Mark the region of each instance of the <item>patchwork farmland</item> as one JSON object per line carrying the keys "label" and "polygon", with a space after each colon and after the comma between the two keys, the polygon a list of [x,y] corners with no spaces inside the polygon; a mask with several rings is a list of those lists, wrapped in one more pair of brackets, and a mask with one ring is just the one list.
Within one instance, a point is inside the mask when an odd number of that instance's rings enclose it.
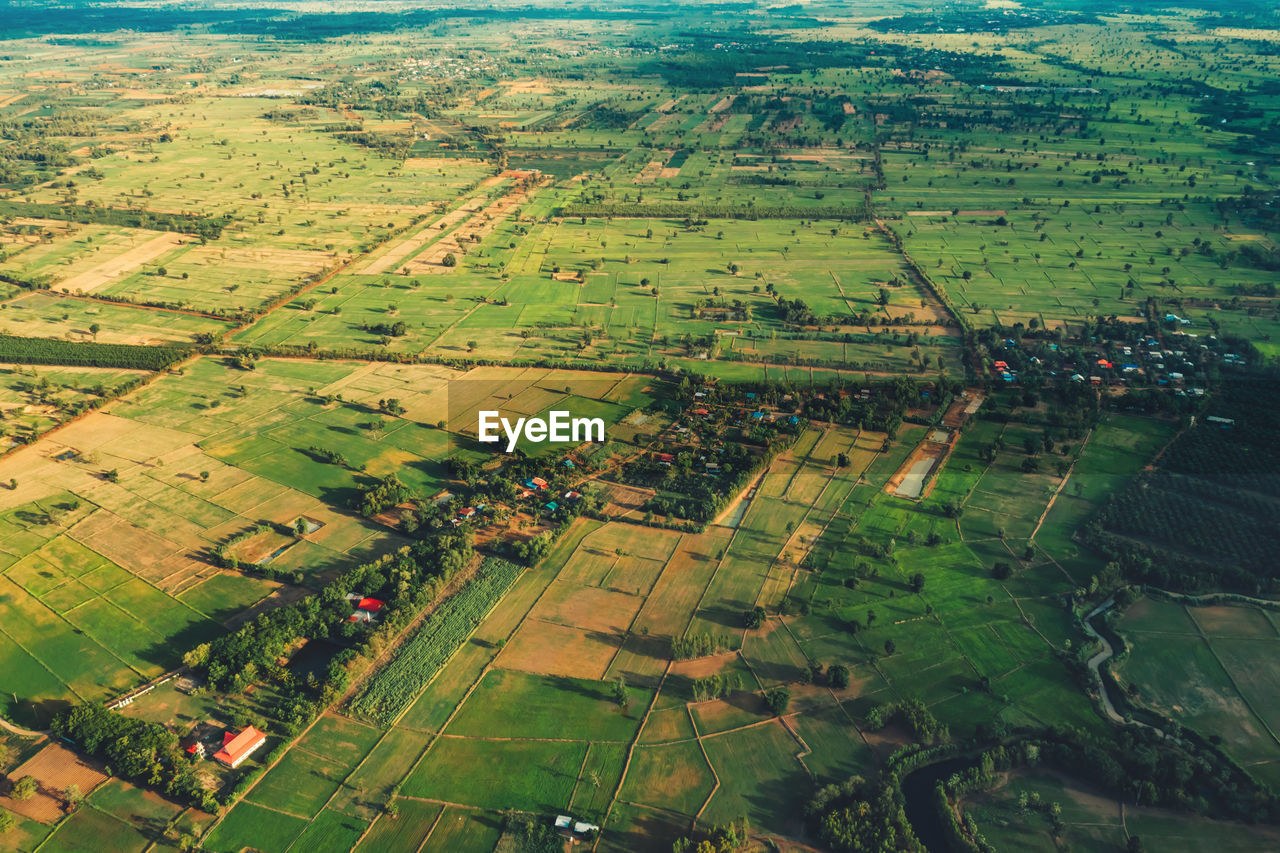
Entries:
{"label": "patchwork farmland", "polygon": [[[1279,471],[1276,14],[1263,6],[1139,9],[1105,1],[1078,9],[1021,3],[571,7],[338,4],[275,11],[217,2],[196,7],[72,2],[5,8],[0,50],[0,850],[34,851],[595,851],[1272,850],[1280,822],[1275,676]],[[538,440],[554,412],[601,422],[605,439]],[[514,447],[480,441],[482,411],[525,426]]]}

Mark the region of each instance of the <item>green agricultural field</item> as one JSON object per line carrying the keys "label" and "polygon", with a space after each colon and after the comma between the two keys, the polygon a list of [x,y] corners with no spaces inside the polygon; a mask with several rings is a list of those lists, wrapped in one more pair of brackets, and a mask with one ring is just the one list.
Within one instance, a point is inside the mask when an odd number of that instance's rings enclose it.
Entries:
{"label": "green agricultural field", "polygon": [[[1219,733],[1224,749],[1250,772],[1273,785],[1279,772],[1280,744],[1276,737],[1273,688],[1270,672],[1271,648],[1280,637],[1265,611],[1246,607],[1185,607],[1177,602],[1143,600],[1132,606],[1114,625],[1130,646],[1127,656],[1114,669],[1119,680],[1131,693],[1137,703],[1171,717],[1199,732]],[[1165,675],[1176,665],[1180,675],[1174,679]]]}

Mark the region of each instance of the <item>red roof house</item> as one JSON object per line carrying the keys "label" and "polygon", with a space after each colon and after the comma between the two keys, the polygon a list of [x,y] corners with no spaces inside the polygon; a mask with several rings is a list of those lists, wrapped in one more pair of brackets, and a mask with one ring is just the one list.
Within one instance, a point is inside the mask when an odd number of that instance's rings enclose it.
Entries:
{"label": "red roof house", "polygon": [[224,733],[223,748],[214,755],[214,759],[231,768],[235,768],[239,765],[266,742],[266,735],[251,725],[239,733],[234,735],[229,731]]}
{"label": "red roof house", "polygon": [[371,597],[367,597],[360,600],[357,605],[358,609],[374,612],[380,611],[385,605],[383,601]]}

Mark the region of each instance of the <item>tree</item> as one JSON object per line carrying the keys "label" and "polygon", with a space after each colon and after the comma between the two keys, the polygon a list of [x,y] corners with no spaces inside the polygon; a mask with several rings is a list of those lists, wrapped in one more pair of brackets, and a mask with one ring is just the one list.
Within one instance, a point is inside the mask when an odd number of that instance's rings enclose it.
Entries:
{"label": "tree", "polygon": [[757,606],[752,609],[744,612],[744,625],[749,629],[758,629],[764,624],[766,617],[766,612],[762,606]]}
{"label": "tree", "polygon": [[105,473],[105,479],[112,483],[117,483],[119,480],[119,474],[118,469],[111,469]]}
{"label": "tree", "polygon": [[841,690],[849,686],[850,680],[850,673],[847,667],[839,664],[835,664],[828,668],[827,672],[828,682],[833,689]]}
{"label": "tree", "polygon": [[25,801],[30,799],[38,792],[38,784],[36,779],[30,775],[26,775],[17,780],[14,784],[11,793],[12,798],[18,801]]}
{"label": "tree", "polygon": [[442,260],[442,265],[446,267],[456,267],[458,261],[456,255],[453,253],[447,253]]}
{"label": "tree", "polygon": [[0,834],[4,834],[10,831],[16,823],[11,813],[4,809],[0,809]]}
{"label": "tree", "polygon": [[199,475],[202,482],[208,482],[211,475],[209,471],[201,471]]}
{"label": "tree", "polygon": [[473,339],[467,341],[468,352],[474,352],[478,345],[478,341]]}
{"label": "tree", "polygon": [[96,323],[90,324],[89,330],[92,336],[96,339],[96,338],[101,330],[101,326]]}
{"label": "tree", "polygon": [[925,585],[925,577],[922,573],[916,572],[910,579],[910,588],[915,593],[920,593],[923,589]]}
{"label": "tree", "polygon": [[618,706],[624,708],[629,705],[630,697],[624,676],[619,676],[614,685],[614,700]]}
{"label": "tree", "polygon": [[893,655],[896,650],[896,645],[892,639],[887,639],[884,644],[884,648],[886,655]]}
{"label": "tree", "polygon": [[1006,580],[1012,575],[1012,568],[1010,564],[1004,561],[1000,561],[995,563],[991,571],[992,577],[997,580],[1001,581]]}
{"label": "tree", "polygon": [[70,784],[64,791],[64,799],[71,810],[77,809],[83,801],[84,797],[78,785]]}
{"label": "tree", "polygon": [[764,697],[766,704],[773,713],[777,716],[781,716],[786,710],[789,704],[791,696],[787,687],[778,687],[766,692]]}

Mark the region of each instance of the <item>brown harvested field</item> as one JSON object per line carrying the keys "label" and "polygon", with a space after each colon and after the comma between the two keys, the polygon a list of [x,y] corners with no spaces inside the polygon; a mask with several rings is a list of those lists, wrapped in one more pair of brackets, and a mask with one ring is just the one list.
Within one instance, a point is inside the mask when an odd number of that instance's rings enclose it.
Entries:
{"label": "brown harvested field", "polygon": [[965,423],[981,404],[983,396],[971,390],[966,397],[957,397],[949,407],[942,420],[942,425],[956,429]]}
{"label": "brown harvested field", "polygon": [[239,270],[250,272],[270,271],[275,275],[287,278],[300,279],[307,275],[322,272],[337,261],[337,253],[329,251],[293,249],[221,247],[212,245],[194,246],[183,253],[179,259],[181,264],[216,269],[222,274],[233,276]]}
{"label": "brown harvested field", "polygon": [[669,661],[670,645],[668,641],[660,637],[633,633],[628,635],[606,674],[607,679],[612,680],[622,676],[628,684],[653,688],[657,688]]}
{"label": "brown harvested field", "polygon": [[670,670],[670,675],[683,677],[691,680],[708,677],[719,672],[728,666],[732,665],[739,657],[738,652],[731,651],[690,660],[674,661]]}
{"label": "brown harvested field", "polygon": [[547,590],[531,615],[533,618],[604,633],[622,633],[628,629],[644,601],[641,597],[593,587],[584,587],[556,581]]}
{"label": "brown harvested field", "polygon": [[615,518],[635,520],[643,517],[642,506],[656,494],[654,489],[630,486],[623,484],[597,480],[601,496],[605,504],[605,513]]}
{"label": "brown harvested field", "polygon": [[682,635],[716,568],[718,554],[728,543],[732,532],[722,528],[712,528],[703,534],[685,535],[650,593],[635,623],[638,629],[647,629],[651,635],[669,637]]}
{"label": "brown harvested field", "polygon": [[683,534],[673,531],[622,523],[605,525],[583,540],[582,549],[590,553],[614,555],[616,548],[621,548],[624,555],[666,562],[675,550]]}
{"label": "brown harvested field", "polygon": [[723,111],[733,104],[737,96],[734,94],[723,96],[717,103],[710,107],[709,112],[713,114],[722,112]]}
{"label": "brown harvested field", "polygon": [[[464,254],[463,243],[482,240],[531,196],[540,187],[547,183],[546,179],[536,181],[520,177],[510,190],[480,209],[466,210],[463,219],[455,221],[451,229],[439,222],[436,229],[437,233],[446,232],[437,242],[417,254],[402,255],[403,260],[396,263],[400,271],[411,275],[429,273],[444,273],[452,269],[443,264],[446,255],[453,254],[460,256]],[[494,182],[505,180],[508,173],[485,180]]]}
{"label": "brown harvested field", "polygon": [[494,661],[494,665],[527,672],[599,680],[603,679],[611,661],[619,648],[621,636],[530,619],[527,619]]}
{"label": "brown harvested field", "polygon": [[744,690],[732,694],[726,699],[716,699],[691,705],[699,734],[704,737],[718,734],[747,725],[773,723],[769,710],[760,694]]}
{"label": "brown harvested field", "polygon": [[182,556],[185,549],[179,544],[137,526],[108,511],[99,509],[67,531],[70,537],[150,582],[162,586],[165,578],[187,567],[187,563],[196,563],[203,568],[206,564]]}
{"label": "brown harvested field", "polygon": [[[909,314],[915,315],[915,319],[919,320],[930,319],[934,325],[945,326],[950,320],[946,308],[939,303],[931,300],[924,306],[917,304],[886,305],[883,310],[892,320],[901,320]],[[959,334],[957,329],[949,329],[948,334]]]}
{"label": "brown harvested field", "polygon": [[602,585],[611,590],[636,596],[647,596],[655,584],[665,565],[665,561],[631,556],[625,556],[618,559],[604,579]]}
{"label": "brown harvested field", "polygon": [[1214,637],[1225,637],[1275,639],[1277,635],[1277,629],[1262,611],[1254,607],[1226,605],[1222,606],[1209,606],[1189,607],[1185,610],[1204,634]]}
{"label": "brown harvested field", "polygon": [[0,797],[0,806],[23,816],[45,823],[52,823],[63,816],[61,793],[70,785],[76,785],[86,796],[108,777],[81,758],[74,752],[57,743],[51,743],[8,775],[14,780],[30,775],[39,783],[39,792],[29,800],[19,801],[6,797]]}
{"label": "brown harvested field", "polygon": [[414,254],[429,242],[475,213],[482,208],[482,199],[475,198],[429,223],[425,224],[405,238],[373,253],[369,260],[356,267],[354,271],[365,274],[378,274],[398,270],[400,262]]}
{"label": "brown harvested field", "polygon": [[548,81],[538,78],[523,78],[515,80],[501,82],[501,85],[508,89],[508,93],[536,94],[541,95],[551,94],[552,90]]}
{"label": "brown harvested field", "polygon": [[637,184],[652,184],[656,178],[660,175],[665,163],[670,157],[674,153],[672,149],[665,149],[660,152],[662,158],[649,161],[634,178],[633,182]]}
{"label": "brown harvested field", "polygon": [[58,283],[54,289],[70,292],[92,293],[104,287],[123,274],[131,272],[192,239],[186,235],[166,232],[153,237],[113,257]]}

